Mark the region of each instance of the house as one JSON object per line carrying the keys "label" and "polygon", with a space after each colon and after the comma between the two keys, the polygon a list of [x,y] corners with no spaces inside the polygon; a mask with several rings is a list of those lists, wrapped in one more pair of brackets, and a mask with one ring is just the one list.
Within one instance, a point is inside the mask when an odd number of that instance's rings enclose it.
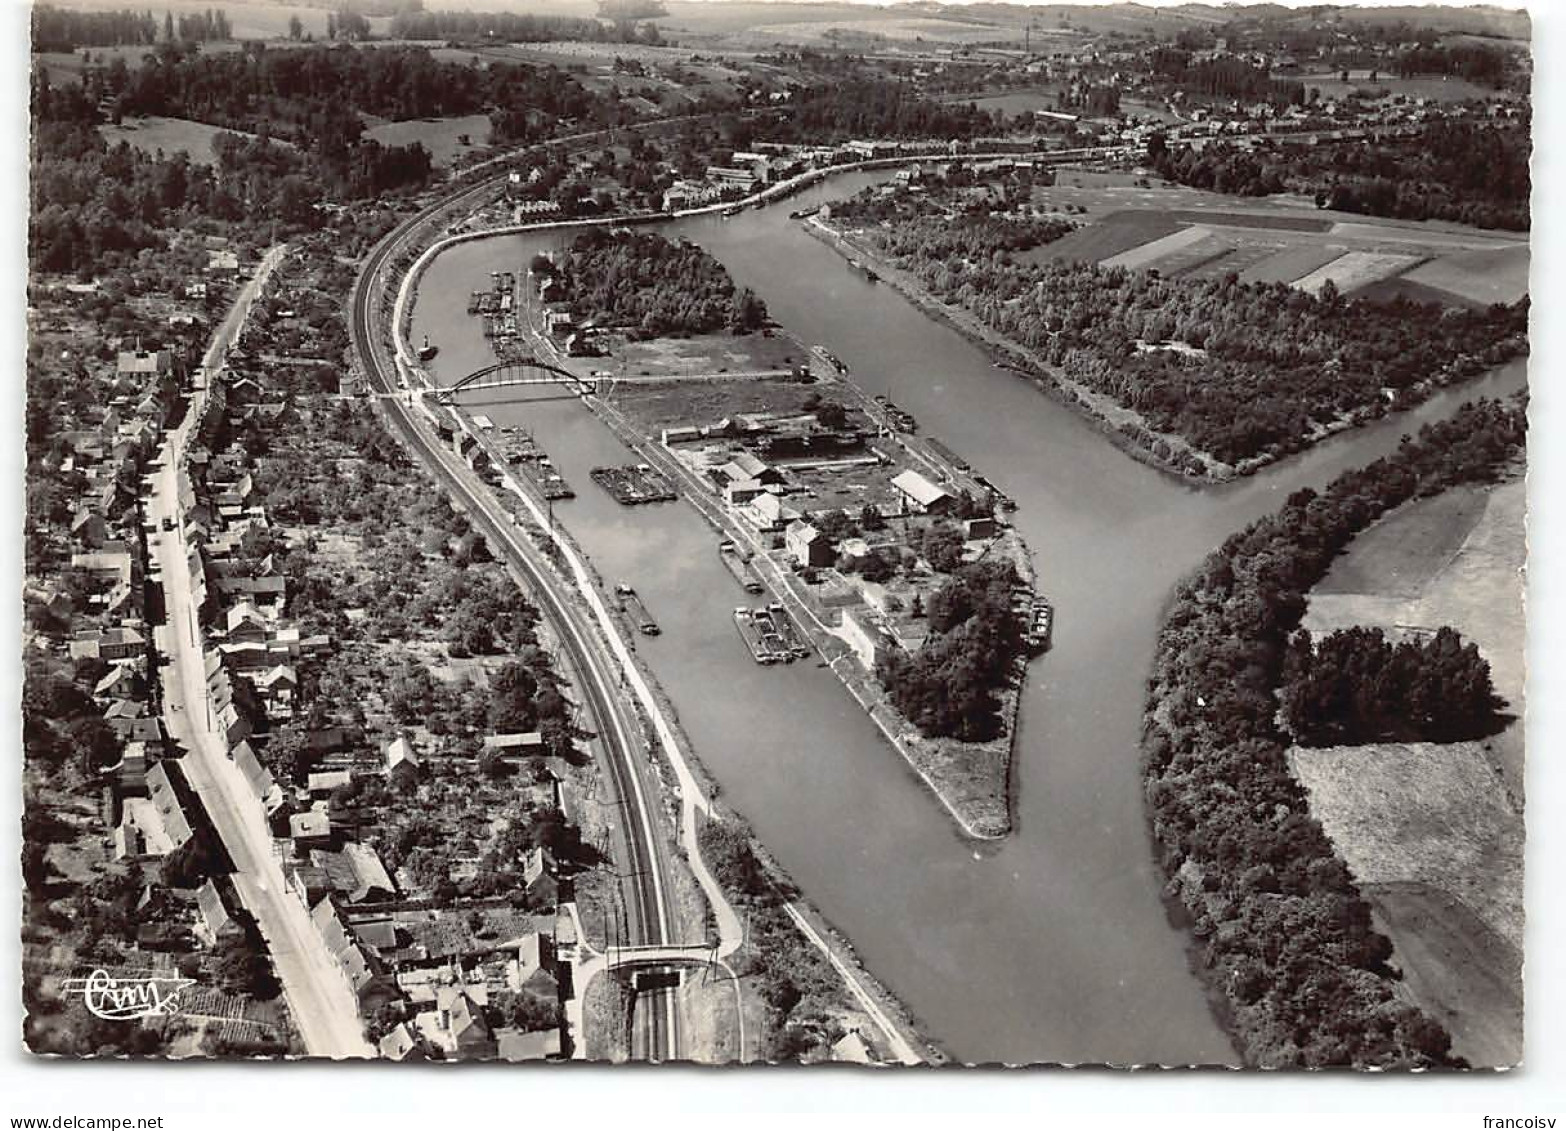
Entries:
{"label": "house", "polygon": [[497,751],[503,755],[521,756],[546,753],[542,733],[534,731],[488,735],[483,740],[483,747],[487,750]]}
{"label": "house", "polygon": [[143,860],[159,858],[168,855],[175,847],[152,803],[147,798],[129,797],[123,801],[121,819],[114,831],[115,859],[120,860]]}
{"label": "house", "polygon": [[292,814],[289,819],[289,835],[297,850],[306,850],[314,848],[325,848],[330,844],[332,832],[329,816],[325,811],[312,809],[304,812]]}
{"label": "house", "polygon": [[307,778],[307,788],[311,797],[319,800],[327,798],[338,788],[348,785],[352,779],[352,773],[349,769],[335,771],[321,771],[310,773]]}
{"label": "house", "polygon": [[145,695],[146,691],[145,681],[140,673],[132,664],[120,663],[115,666],[94,686],[93,696],[101,701],[123,698],[128,699],[138,699]]}
{"label": "house", "polygon": [[867,670],[874,671],[879,661],[897,646],[895,642],[864,608],[845,608],[841,614],[838,634],[850,647],[859,661]]}
{"label": "house", "polygon": [[753,480],[764,485],[782,484],[783,477],[781,471],[748,452],[741,452],[718,468],[720,474],[731,483],[749,480]]}
{"label": "house", "polygon": [[742,512],[760,529],[766,531],[775,531],[800,517],[798,513],[784,504],[778,496],[769,493],[760,495],[751,501]]}
{"label": "house", "polygon": [[208,273],[230,275],[237,273],[239,266],[238,254],[232,250],[220,249],[209,251],[208,265],[206,269]]}
{"label": "house", "polygon": [[857,1030],[851,1030],[831,1046],[830,1057],[831,1061],[867,1065],[880,1063],[879,1059]]}
{"label": "house", "polygon": [[216,946],[221,942],[243,935],[243,929],[230,912],[221,893],[213,879],[209,878],[196,891],[197,909],[194,926],[194,934],[208,946]]}
{"label": "house", "polygon": [[515,958],[507,965],[507,988],[515,992],[527,992],[549,1000],[558,999],[559,985],[556,978],[552,940],[542,932],[533,932],[521,937]]}
{"label": "house", "polygon": [[562,1051],[560,1030],[556,1028],[534,1031],[524,1031],[508,1027],[497,1034],[497,1050],[500,1058],[512,1063],[541,1060],[558,1059]]}
{"label": "house", "polygon": [[559,898],[559,884],[557,866],[552,854],[546,847],[535,847],[524,855],[522,878],[528,899],[535,905],[552,907],[557,905]]}
{"label": "house", "polygon": [[378,1048],[381,1058],[397,1062],[423,1058],[423,1042],[407,1022],[401,1022],[384,1035],[378,1043]]}
{"label": "house", "polygon": [[95,549],[101,547],[109,538],[108,526],[103,516],[95,510],[83,506],[75,512],[70,529],[72,537],[82,544]]}
{"label": "house", "polygon": [[269,715],[275,718],[286,718],[292,715],[292,709],[298,680],[293,667],[286,665],[276,665],[254,677],[252,681]]}
{"label": "house", "polygon": [[388,985],[388,979],[383,976],[378,965],[372,964],[350,935],[331,899],[322,899],[309,914],[312,922],[351,988],[363,1006],[367,999],[377,996],[380,990]]}
{"label": "house", "polygon": [[389,901],[396,896],[395,886],[384,865],[372,847],[349,841],[337,853],[319,848],[311,850],[309,858],[312,865],[322,871],[328,888],[350,904],[358,904]]}
{"label": "house", "polygon": [[814,526],[801,520],[794,520],[784,530],[785,551],[800,565],[807,567],[828,565],[832,559],[832,546],[828,539]]}
{"label": "house", "polygon": [[233,746],[230,752],[234,762],[252,793],[265,807],[269,816],[277,811],[284,801],[283,794],[269,770],[262,766],[249,742],[243,739]]}
{"label": "house", "polygon": [[444,1040],[456,1058],[484,1059],[495,1056],[497,1051],[494,1035],[484,1016],[484,1007],[487,1002],[487,995],[481,986],[458,985],[441,987],[437,992],[437,1026]]}
{"label": "house", "polygon": [[172,372],[173,359],[171,351],[164,350],[148,352],[137,350],[135,351],[121,351],[117,356],[116,371],[119,376],[160,377]]}
{"label": "house", "polygon": [[947,514],[954,502],[954,497],[943,488],[931,482],[917,471],[909,468],[892,479],[891,484],[903,498],[905,510],[909,513],[922,514]]}
{"label": "house", "polygon": [[420,763],[420,759],[415,749],[405,736],[400,735],[385,747],[386,770],[388,774],[404,763],[418,769]]}
{"label": "house", "polygon": [[69,644],[69,653],[72,659],[100,659],[112,663],[136,658],[145,650],[145,639],[133,628],[112,628],[98,633],[88,631],[73,639]]}
{"label": "house", "polygon": [[728,482],[724,489],[725,501],[732,506],[738,506],[752,501],[764,493],[766,488],[760,481],[753,479],[740,480]]}
{"label": "house", "polygon": [[176,764],[164,759],[158,762],[146,774],[148,796],[164,833],[171,845],[171,851],[182,847],[192,839],[194,834],[185,806],[193,797],[182,769]]}

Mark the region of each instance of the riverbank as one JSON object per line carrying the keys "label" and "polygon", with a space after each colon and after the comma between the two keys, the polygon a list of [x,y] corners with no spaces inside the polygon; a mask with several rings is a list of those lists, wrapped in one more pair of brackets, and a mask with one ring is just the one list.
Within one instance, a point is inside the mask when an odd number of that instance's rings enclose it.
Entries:
{"label": "riverbank", "polygon": [[1131,457],[1185,481],[1202,484],[1218,484],[1244,478],[1294,456],[1335,435],[1414,408],[1444,388],[1459,385],[1527,352],[1527,342],[1515,337],[1502,340],[1484,357],[1463,353],[1444,364],[1430,377],[1400,390],[1395,401],[1380,399],[1346,412],[1314,428],[1300,448],[1265,453],[1229,464],[1195,447],[1180,435],[1155,429],[1138,412],[1076,381],[1029,349],[982,323],[974,314],[937,298],[913,274],[890,261],[876,248],[816,216],[805,222],[804,231],[851,262],[871,266],[881,280],[924,312],[935,316],[982,350],[1000,367],[1028,380],[1051,397],[1075,410]]}
{"label": "riverbank", "polygon": [[[987,354],[997,367],[1021,377],[1058,402],[1079,413],[1115,445],[1136,460],[1182,480],[1221,484],[1236,477],[1239,471],[1190,446],[1182,437],[1152,430],[1140,415],[1077,383],[1018,344],[984,326],[974,316],[935,297],[914,278],[871,247],[830,226],[817,215],[802,224],[805,231],[851,263],[858,262],[875,270],[879,280],[930,316],[940,320]],[[1201,477],[1190,474],[1185,463],[1160,457],[1152,447],[1161,440],[1175,455],[1199,461],[1207,470]]]}

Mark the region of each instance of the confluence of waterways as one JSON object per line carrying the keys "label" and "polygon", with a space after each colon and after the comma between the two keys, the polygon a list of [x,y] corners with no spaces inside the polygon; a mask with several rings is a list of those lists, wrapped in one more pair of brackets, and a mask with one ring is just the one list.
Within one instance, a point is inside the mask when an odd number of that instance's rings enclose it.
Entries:
{"label": "confluence of waterways", "polygon": [[[844,360],[868,392],[887,394],[1018,502],[1015,522],[1034,554],[1041,587],[1058,609],[1052,651],[1032,664],[1021,710],[1013,770],[1015,830],[1004,842],[968,842],[831,673],[811,663],[765,668],[752,663],[730,614],[745,598],[716,555],[717,535],[687,503],[623,508],[589,480],[589,468],[636,460],[576,398],[519,402],[513,390],[470,395],[462,403],[502,424],[527,426],[579,496],[554,508],[607,583],[630,581],[661,624],[663,635],[634,641],[676,707],[698,757],[814,905],[852,940],[860,956],[955,1060],[976,1063],[1232,1064],[1236,1058],[1186,961],[1187,936],[1167,923],[1148,835],[1138,749],[1147,674],[1167,600],[1178,581],[1233,532],[1279,507],[1295,489],[1317,487],[1394,449],[1400,436],[1478,396],[1503,396],[1526,384],[1522,359],[1396,416],[1329,439],[1306,453],[1225,487],[1191,487],[1131,459],[1074,412],[992,364],[980,349],[888,288],[872,284],[785,214],[847,195],[887,174],[848,174],[763,210],[670,222],[659,230],[700,243],[765,300],[774,318],[806,343],[820,343]],[[431,369],[446,384],[494,360],[466,298],[497,270],[521,271],[536,251],[559,246],[571,233],[543,232],[462,243],[437,257],[421,280],[411,340],[428,335],[442,350]]]}

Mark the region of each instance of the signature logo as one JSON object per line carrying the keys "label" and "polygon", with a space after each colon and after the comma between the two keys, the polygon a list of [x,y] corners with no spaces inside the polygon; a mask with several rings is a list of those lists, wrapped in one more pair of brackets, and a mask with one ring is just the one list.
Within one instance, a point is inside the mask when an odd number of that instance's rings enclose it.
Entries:
{"label": "signature logo", "polygon": [[86,978],[66,978],[63,988],[66,993],[82,994],[87,1010],[105,1020],[133,1020],[148,1017],[172,1015],[180,1011],[179,992],[195,983],[189,978],[152,976],[136,977],[116,977],[101,969],[95,969]]}

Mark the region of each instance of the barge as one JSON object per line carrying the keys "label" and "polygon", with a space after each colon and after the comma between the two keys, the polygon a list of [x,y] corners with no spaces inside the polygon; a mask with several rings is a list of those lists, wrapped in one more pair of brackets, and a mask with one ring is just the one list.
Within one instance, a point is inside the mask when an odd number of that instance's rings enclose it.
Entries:
{"label": "barge", "polygon": [[629,506],[673,500],[677,495],[668,479],[645,463],[627,467],[598,467],[590,470],[590,476],[594,482],[607,491],[622,505]]}
{"label": "barge", "polygon": [[658,635],[661,630],[632,586],[626,583],[620,583],[615,586],[615,592],[621,608],[644,635]]}
{"label": "barge", "polygon": [[790,661],[794,658],[792,652],[777,635],[766,610],[737,606],[734,610],[733,615],[737,630],[757,663],[764,665]]}
{"label": "barge", "polygon": [[1051,646],[1054,615],[1053,608],[1049,601],[1041,597],[1035,597],[1031,603],[1029,628],[1027,634],[1027,643],[1033,652],[1043,652]]}
{"label": "barge", "polygon": [[764,587],[750,559],[742,554],[732,540],[725,539],[719,543],[719,553],[724,565],[739,584],[749,593],[758,594],[764,592]]}
{"label": "barge", "polygon": [[790,658],[806,658],[810,653],[811,649],[804,635],[786,611],[781,603],[773,602],[764,610],[757,610],[757,618],[764,617],[771,627],[773,634],[788,653]]}

